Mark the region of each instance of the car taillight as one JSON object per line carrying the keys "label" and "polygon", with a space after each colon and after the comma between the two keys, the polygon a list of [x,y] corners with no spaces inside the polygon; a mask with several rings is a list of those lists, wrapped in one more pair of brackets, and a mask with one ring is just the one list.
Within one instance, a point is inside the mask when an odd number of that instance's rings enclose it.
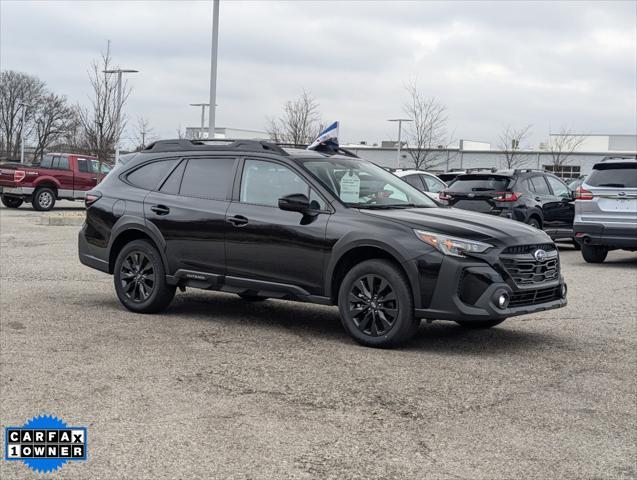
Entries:
{"label": "car taillight", "polygon": [[522,194],[523,193],[515,192],[497,192],[495,197],[493,197],[494,200],[502,202],[513,202],[518,200]]}
{"label": "car taillight", "polygon": [[439,199],[443,201],[450,200],[451,198],[450,194],[449,196],[445,191],[440,191],[439,194]]}
{"label": "car taillight", "polygon": [[593,193],[585,189],[580,186],[576,188],[575,195],[575,199],[578,200],[593,200]]}
{"label": "car taillight", "polygon": [[25,177],[26,176],[26,172],[21,170],[15,170],[14,173],[13,180],[14,182],[18,182],[22,181]]}
{"label": "car taillight", "polygon": [[101,193],[97,192],[88,192],[85,196],[85,205],[87,208],[93,204],[102,197]]}

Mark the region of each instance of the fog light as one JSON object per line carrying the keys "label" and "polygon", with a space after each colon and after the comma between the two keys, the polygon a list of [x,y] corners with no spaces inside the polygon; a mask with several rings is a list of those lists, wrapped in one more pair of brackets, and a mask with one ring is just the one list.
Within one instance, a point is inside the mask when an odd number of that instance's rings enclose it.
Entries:
{"label": "fog light", "polygon": [[508,306],[509,300],[509,295],[506,293],[501,293],[497,298],[497,304],[500,309],[504,309]]}
{"label": "fog light", "polygon": [[567,286],[564,282],[561,286],[561,296],[563,299],[566,298],[567,294]]}

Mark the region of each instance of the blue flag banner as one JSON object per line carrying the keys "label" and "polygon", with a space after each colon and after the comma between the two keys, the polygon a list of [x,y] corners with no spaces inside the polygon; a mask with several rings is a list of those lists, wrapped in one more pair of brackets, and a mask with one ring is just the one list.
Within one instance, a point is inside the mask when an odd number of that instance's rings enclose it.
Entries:
{"label": "blue flag banner", "polygon": [[338,139],[338,121],[336,121],[321,132],[311,145],[306,148],[310,150],[314,149],[320,145],[326,145],[330,144],[332,146],[337,147],[339,146]]}

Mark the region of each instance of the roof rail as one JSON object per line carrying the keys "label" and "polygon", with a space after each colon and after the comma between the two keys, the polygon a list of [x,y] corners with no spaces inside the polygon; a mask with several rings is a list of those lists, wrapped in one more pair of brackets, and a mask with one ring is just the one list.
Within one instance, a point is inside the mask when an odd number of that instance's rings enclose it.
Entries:
{"label": "roof rail", "polygon": [[170,139],[168,140],[158,140],[144,148],[143,152],[168,152],[191,151],[230,151],[228,150],[259,152],[269,152],[287,156],[289,155],[284,149],[274,143],[261,140],[235,139],[198,139],[194,140],[184,139]]}
{"label": "roof rail", "polygon": [[546,171],[544,169],[532,168],[523,168],[519,169],[514,169],[513,172],[515,174],[521,173],[536,172],[542,172]]}
{"label": "roof rail", "polygon": [[615,156],[608,156],[604,157],[601,161],[603,162],[611,160],[637,160],[637,155],[632,155],[624,156],[619,155]]}
{"label": "roof rail", "polygon": [[[310,150],[329,155],[334,155],[338,154],[354,158],[361,158],[352,152],[340,146],[336,147],[330,144],[319,144],[314,148]],[[308,145],[306,144],[284,143],[277,142],[276,145],[283,147],[301,149],[307,149]]]}

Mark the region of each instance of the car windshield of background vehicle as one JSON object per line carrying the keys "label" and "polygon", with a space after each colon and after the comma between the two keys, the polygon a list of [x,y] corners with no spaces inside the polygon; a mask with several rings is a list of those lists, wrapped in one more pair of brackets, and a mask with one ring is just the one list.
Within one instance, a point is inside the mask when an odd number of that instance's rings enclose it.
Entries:
{"label": "car windshield of background vehicle", "polygon": [[346,205],[358,208],[380,209],[417,207],[426,208],[437,207],[435,203],[424,194],[389,172],[367,161],[336,158],[326,158],[324,159],[309,159],[302,162],[303,167],[307,170]]}
{"label": "car windshield of background vehicle", "polygon": [[605,165],[603,169],[594,169],[591,174],[586,180],[586,184],[596,187],[637,188],[637,165],[633,164],[627,164]]}
{"label": "car windshield of background vehicle", "polygon": [[510,178],[501,176],[491,175],[471,175],[469,176],[461,176],[457,177],[453,184],[449,186],[449,191],[460,193],[483,192],[487,192],[491,191],[496,192],[501,192],[506,191],[510,182]]}

